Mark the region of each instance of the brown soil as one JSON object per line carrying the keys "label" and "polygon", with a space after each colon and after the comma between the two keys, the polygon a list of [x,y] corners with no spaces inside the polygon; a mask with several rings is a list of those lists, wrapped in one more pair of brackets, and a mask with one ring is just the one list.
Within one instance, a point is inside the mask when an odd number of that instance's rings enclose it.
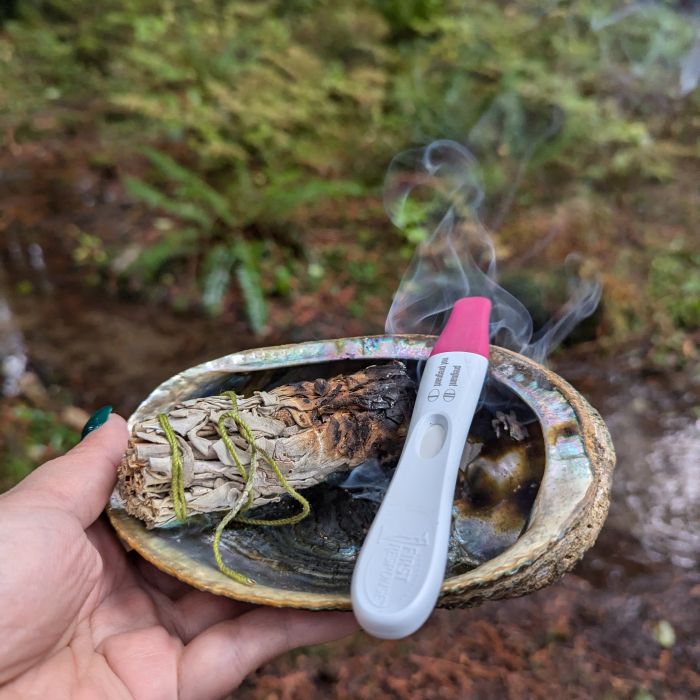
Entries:
{"label": "brown soil", "polygon": [[[641,590],[633,581],[621,591],[599,588],[578,574],[568,575],[562,582],[525,598],[487,604],[475,610],[438,611],[422,630],[409,639],[395,642],[379,642],[359,633],[348,640],[287,655],[263,668],[247,680],[235,697],[289,700],[315,697],[342,698],[480,699],[495,698],[642,698],[638,691],[645,689],[657,698],[693,698],[700,694],[700,644],[696,636],[700,625],[700,576],[657,571]],[[672,622],[678,640],[672,649],[661,648],[653,636],[654,625],[663,619]]]}

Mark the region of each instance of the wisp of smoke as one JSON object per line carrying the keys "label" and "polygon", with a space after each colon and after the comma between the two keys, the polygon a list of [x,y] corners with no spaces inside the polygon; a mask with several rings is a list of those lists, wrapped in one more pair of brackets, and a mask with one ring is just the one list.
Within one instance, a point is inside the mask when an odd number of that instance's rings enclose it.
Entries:
{"label": "wisp of smoke", "polygon": [[522,303],[498,284],[496,255],[493,240],[480,218],[479,209],[485,197],[477,161],[468,149],[454,141],[438,140],[423,148],[406,151],[395,157],[390,166],[385,183],[385,207],[394,224],[402,228],[410,222],[422,221],[425,229],[432,231],[418,247],[396,292],[386,322],[386,332],[391,333],[439,333],[454,302],[464,296],[476,295],[489,297],[493,305],[490,327],[491,341],[542,362],[553,347],[559,344],[578,322],[593,313],[602,295],[599,280],[583,278],[580,274],[580,260],[572,255],[566,262],[569,282],[569,299],[559,311],[535,333],[530,314]]}
{"label": "wisp of smoke", "polygon": [[700,4],[695,0],[680,0],[676,2],[662,2],[654,0],[639,0],[635,2],[624,3],[612,11],[606,12],[604,4],[591,22],[591,29],[599,35],[606,60],[609,64],[617,64],[617,69],[627,69],[631,75],[645,83],[656,83],[665,91],[676,82],[675,93],[682,98],[694,91],[700,82]]}

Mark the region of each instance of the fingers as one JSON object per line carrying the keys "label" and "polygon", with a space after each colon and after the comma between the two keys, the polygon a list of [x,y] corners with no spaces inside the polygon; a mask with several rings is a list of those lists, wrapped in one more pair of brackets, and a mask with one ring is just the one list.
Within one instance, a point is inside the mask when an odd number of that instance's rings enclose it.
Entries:
{"label": "fingers", "polygon": [[191,586],[165,573],[143,558],[135,552],[131,552],[129,556],[137,569],[147,584],[165,595],[173,601],[177,601],[189,592],[193,590]]}
{"label": "fingers", "polygon": [[33,472],[13,490],[13,494],[22,497],[30,497],[40,504],[56,506],[76,515],[85,529],[94,522],[106,505],[116,482],[116,469],[126,449],[128,433],[125,421],[119,416],[112,414],[104,425],[91,433],[75,447],[63,456],[46,463]]}
{"label": "fingers", "polygon": [[175,605],[173,611],[173,620],[183,642],[188,643],[203,631],[218,623],[235,618],[255,608],[252,604],[236,601],[228,598],[197,590],[190,589],[190,592],[183,596]]}
{"label": "fingers", "polygon": [[161,571],[137,555],[134,563],[144,581],[156,592],[165,596],[167,604],[160,604],[154,599],[167,626],[186,644],[203,631],[217,623],[234,618],[254,608],[253,605],[195,589]]}
{"label": "fingers", "polygon": [[246,676],[262,664],[282,653],[297,647],[322,643],[338,639],[351,633],[359,628],[351,613],[327,612],[312,612],[288,609],[258,608],[233,620],[219,623],[201,634],[185,647],[180,666],[180,680],[181,696],[184,700],[221,697],[239,685]]}

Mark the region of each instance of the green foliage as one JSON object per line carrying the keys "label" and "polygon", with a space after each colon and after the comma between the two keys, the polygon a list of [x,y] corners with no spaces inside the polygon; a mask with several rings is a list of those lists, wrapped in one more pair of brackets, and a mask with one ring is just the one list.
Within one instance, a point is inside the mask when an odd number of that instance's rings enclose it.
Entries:
{"label": "green foliage", "polygon": [[267,311],[263,294],[263,290],[258,267],[253,256],[253,251],[250,246],[245,245],[239,240],[234,249],[235,256],[239,262],[236,272],[237,278],[246,300],[246,307],[249,320],[253,329],[258,330],[264,325],[267,315]]}
{"label": "green foliage", "polygon": [[[151,206],[169,214],[192,227],[168,232],[160,242],[146,250],[131,266],[131,272],[138,270],[153,279],[163,267],[174,259],[191,256],[197,251],[203,259],[202,288],[202,303],[208,312],[215,315],[221,312],[223,300],[228,289],[231,274],[234,269],[242,292],[249,321],[254,332],[261,332],[268,314],[260,282],[260,272],[251,246],[236,229],[235,204],[211,187],[195,172],[181,165],[165,153],[152,149],[146,149],[145,154],[158,173],[164,178],[165,187],[159,188],[133,176],[126,179],[126,188],[132,196]],[[166,188],[173,190],[166,194]]]}
{"label": "green foliage", "polygon": [[35,444],[42,443],[56,453],[63,453],[77,442],[77,435],[73,429],[67,427],[58,421],[56,415],[52,412],[22,404],[18,404],[14,410],[14,416],[22,423],[29,441]]}
{"label": "green foliage", "polygon": [[676,247],[657,256],[652,262],[649,278],[649,289],[651,297],[662,305],[665,314],[677,327],[690,331],[700,329],[700,253],[684,249],[681,241]]}
{"label": "green foliage", "polygon": [[697,345],[698,331],[700,327],[700,251],[696,241],[679,236],[668,241],[661,240],[650,246],[653,257],[649,264],[646,288],[639,293],[635,302],[648,304],[647,323],[650,327],[652,344],[650,358],[660,367],[673,369],[684,368],[697,372],[700,368]]}
{"label": "green foliage", "polygon": [[61,423],[55,412],[35,407],[21,402],[11,406],[7,406],[4,411],[2,425],[0,429],[0,463],[2,467],[0,474],[0,492],[9,489],[27,475],[40,463],[63,453],[78,442],[78,435],[74,430]]}
{"label": "green foliage", "polygon": [[[52,123],[73,130],[96,126],[127,168],[122,181],[131,197],[150,206],[170,223],[136,246],[139,254],[118,272],[151,287],[169,284],[199,290],[199,301],[213,315],[225,309],[230,285],[235,279],[253,329],[261,330],[267,317],[265,295],[288,292],[305,247],[303,226],[331,212],[340,220],[343,202],[378,192],[386,166],[396,151],[440,137],[467,143],[480,160],[489,201],[561,200],[574,187],[605,189],[618,180],[633,184],[670,179],[677,162],[700,156],[690,120],[677,120],[679,62],[693,41],[693,29],[680,6],[664,2],[617,19],[618,1],[465,3],[461,0],[352,0],[342,3],[306,0],[199,0],[190,3],[171,0],[24,0],[17,19],[6,22],[0,33],[0,126],[11,128],[16,140],[29,139]],[[420,207],[404,211],[403,249],[420,243],[428,234]],[[104,266],[108,250],[86,236],[76,242],[76,258]],[[676,324],[684,325],[696,313],[682,301],[667,304]],[[676,275],[676,258],[663,262],[657,278]],[[307,251],[309,285],[317,282],[313,251]],[[148,145],[145,170],[131,157]],[[656,281],[650,293],[667,296]]]}
{"label": "green foliage", "polygon": [[0,45],[0,69],[5,89],[4,109],[15,118],[52,102],[91,95],[104,101],[108,119],[119,115],[119,128],[143,138],[148,135],[190,147],[194,171],[207,176],[216,172],[221,178],[213,187],[239,187],[245,179],[254,191],[290,168],[298,175],[287,194],[313,179],[339,179],[375,187],[391,154],[409,143],[439,138],[468,139],[486,160],[502,160],[501,169],[531,153],[534,141],[556,137],[545,149],[538,164],[554,163],[596,179],[655,163],[648,149],[655,136],[649,127],[650,91],[677,78],[678,62],[692,40],[692,28],[679,10],[662,5],[619,22],[608,21],[618,3],[568,2],[542,8],[539,3],[470,3],[427,0],[355,0],[341,4],[276,0],[180,3],[169,0],[110,0],[97,4],[82,0],[36,0],[23,3],[21,21],[10,22]]}
{"label": "green foliage", "polygon": [[260,246],[247,240],[244,233],[250,227],[267,221],[273,226],[277,219],[268,215],[273,211],[276,217],[288,215],[298,207],[311,204],[321,199],[360,194],[362,188],[350,182],[303,178],[301,171],[287,171],[277,175],[272,172],[270,180],[252,188],[249,173],[239,171],[239,187],[227,187],[217,191],[193,170],[180,164],[164,152],[149,148],[143,152],[159,177],[157,184],[150,184],[142,179],[131,177],[125,179],[126,188],[131,196],[189,226],[167,232],[162,240],[146,249],[129,267],[127,272],[138,273],[150,280],[155,280],[162,269],[174,260],[199,255],[202,259],[201,289],[203,307],[214,316],[221,312],[233,271],[243,296],[247,317],[254,332],[261,332],[266,321],[267,309],[261,277],[270,272],[280,279],[277,271],[262,271]]}
{"label": "green foliage", "polygon": [[395,223],[408,243],[413,247],[427,240],[431,232],[427,224],[432,218],[430,210],[430,204],[423,203],[416,199],[409,198],[402,204],[395,217]]}

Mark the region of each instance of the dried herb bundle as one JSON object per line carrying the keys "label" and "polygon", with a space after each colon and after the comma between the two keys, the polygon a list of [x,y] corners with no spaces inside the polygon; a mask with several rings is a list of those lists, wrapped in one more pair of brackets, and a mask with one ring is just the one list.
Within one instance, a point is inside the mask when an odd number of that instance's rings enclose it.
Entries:
{"label": "dried herb bundle", "polygon": [[[336,471],[347,470],[371,458],[389,459],[399,455],[414,399],[414,384],[400,363],[369,367],[352,374],[291,384],[238,399],[238,411],[241,419],[250,429],[257,447],[274,459],[291,487],[299,491],[319,483]],[[221,417],[232,410],[231,396],[213,396],[179,403],[167,415],[181,454],[185,503],[188,515],[233,510],[241,496],[245,481],[217,429]],[[119,491],[128,512],[144,521],[149,528],[171,524],[177,521],[171,488],[173,473],[172,450],[158,416],[134,425],[127,453],[119,468]],[[261,461],[253,479],[251,506],[257,506],[279,500],[286,490],[269,466]],[[250,446],[233,419],[225,418],[223,424],[240,462],[247,468],[250,463]]]}

